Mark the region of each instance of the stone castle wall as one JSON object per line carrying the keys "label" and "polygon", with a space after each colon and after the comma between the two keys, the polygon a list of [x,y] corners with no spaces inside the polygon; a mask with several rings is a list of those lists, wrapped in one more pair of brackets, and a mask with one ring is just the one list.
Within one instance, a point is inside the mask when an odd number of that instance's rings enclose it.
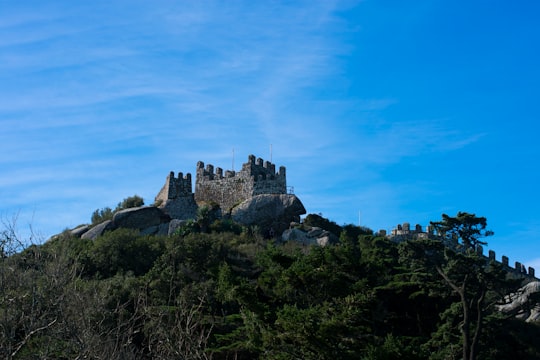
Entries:
{"label": "stone castle wall", "polygon": [[[403,223],[403,225],[399,224],[395,227],[387,237],[397,242],[412,239],[436,239],[440,238],[431,226],[427,226],[425,232],[420,224],[416,224],[414,228],[411,228],[410,223]],[[535,270],[532,266],[527,268],[523,263],[516,261],[513,267],[509,263],[509,258],[503,255],[500,262],[496,258],[496,253],[490,249],[486,259],[497,262],[502,264],[504,269],[511,273],[516,277],[524,278],[523,277],[535,278]],[[478,246],[476,250],[478,254],[484,256],[482,246]],[[447,243],[446,245],[454,248],[458,247],[457,242],[451,244]],[[382,230],[378,233],[386,237],[386,231]]]}
{"label": "stone castle wall", "polygon": [[192,193],[192,183],[191,174],[189,173],[184,176],[182,172],[178,172],[178,177],[175,177],[174,172],[171,171],[167,177],[164,185],[158,194],[155,198],[156,202],[165,202],[168,200],[176,199],[182,197],[189,197]]}
{"label": "stone castle wall", "polygon": [[228,211],[236,205],[256,195],[265,194],[286,194],[286,171],[284,166],[279,168],[279,172],[275,173],[275,165],[268,161],[264,161],[260,158],[256,159],[254,155],[248,156],[248,162],[243,164],[241,170],[237,172],[228,170],[224,174],[223,169],[219,168],[214,169],[213,165],[205,165],[201,160],[197,165],[197,172],[195,188],[195,199],[197,203],[208,202],[214,202],[220,205],[222,210]]}
{"label": "stone castle wall", "polygon": [[178,172],[178,177],[175,177],[174,172],[171,171],[167,177],[165,183],[155,199],[155,203],[167,214],[173,218],[180,219],[187,219],[194,218],[196,215],[197,207],[192,190],[192,178],[190,172],[184,176],[182,172]]}
{"label": "stone castle wall", "polygon": [[191,203],[218,203],[223,211],[228,211],[236,205],[256,195],[267,194],[287,194],[285,167],[281,166],[276,174],[275,165],[260,158],[250,155],[247,162],[242,165],[242,169],[237,172],[230,170],[224,171],[218,167],[214,170],[214,165],[206,165],[201,161],[197,162],[195,192],[192,191],[192,177],[189,172],[185,176],[180,172],[176,178],[173,171],[167,177],[164,185],[154,200],[162,207],[169,209],[172,216],[180,210],[172,210],[186,206],[182,204],[189,204],[191,209]]}

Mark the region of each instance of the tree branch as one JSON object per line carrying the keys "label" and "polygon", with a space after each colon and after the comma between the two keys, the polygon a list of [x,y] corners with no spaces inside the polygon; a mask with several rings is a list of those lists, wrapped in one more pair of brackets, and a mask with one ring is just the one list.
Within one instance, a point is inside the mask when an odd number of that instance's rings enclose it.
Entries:
{"label": "tree branch", "polygon": [[39,332],[49,328],[54,325],[57,321],[57,319],[52,320],[50,323],[39,328],[33,330],[29,332],[16,348],[12,354],[11,353],[11,357],[15,357],[16,355],[29,340],[33,335]]}

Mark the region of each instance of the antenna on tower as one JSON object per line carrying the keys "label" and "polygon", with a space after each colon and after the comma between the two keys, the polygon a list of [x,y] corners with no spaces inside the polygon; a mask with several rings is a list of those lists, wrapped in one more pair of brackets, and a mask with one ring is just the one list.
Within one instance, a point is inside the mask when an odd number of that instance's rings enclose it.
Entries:
{"label": "antenna on tower", "polygon": [[232,149],[232,171],[234,171],[234,163],[235,159],[234,146]]}
{"label": "antenna on tower", "polygon": [[272,163],[272,144],[270,144],[270,163]]}

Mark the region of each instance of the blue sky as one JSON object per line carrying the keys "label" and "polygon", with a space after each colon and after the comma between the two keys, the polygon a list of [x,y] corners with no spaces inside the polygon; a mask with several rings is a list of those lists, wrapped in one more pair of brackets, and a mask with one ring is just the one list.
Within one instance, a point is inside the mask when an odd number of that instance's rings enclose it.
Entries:
{"label": "blue sky", "polygon": [[24,235],[30,226],[44,239],[67,228],[89,222],[92,212],[138,193],[150,205],[170,170],[194,173],[198,160],[231,170],[234,149],[236,169],[252,154],[269,159],[287,168],[287,180],[310,213],[318,213],[340,224],[359,223],[370,228],[391,230],[398,223],[422,224],[465,210],[486,217],[494,234],[487,247],[516,261],[540,268],[539,170],[536,165],[540,152],[539,68],[540,4],[536,1],[324,1],[52,1],[0,1],[0,213],[4,222],[16,216],[19,229]]}

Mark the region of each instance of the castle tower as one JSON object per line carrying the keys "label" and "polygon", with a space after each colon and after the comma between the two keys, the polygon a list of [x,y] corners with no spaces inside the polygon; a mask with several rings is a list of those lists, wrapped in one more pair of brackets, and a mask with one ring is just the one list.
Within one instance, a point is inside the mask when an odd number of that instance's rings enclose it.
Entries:
{"label": "castle tower", "polygon": [[174,175],[174,172],[171,171],[167,177],[164,185],[158,194],[155,199],[156,203],[178,198],[188,196],[192,193],[192,183],[191,174],[187,173],[185,177],[184,177],[182,172],[179,172],[177,179]]}
{"label": "castle tower", "polygon": [[198,204],[205,203],[218,203],[223,211],[228,211],[236,205],[256,195],[267,194],[286,194],[286,172],[285,167],[281,166],[278,173],[275,170],[275,165],[268,161],[258,158],[253,155],[249,155],[247,162],[242,165],[242,169],[237,172],[231,170],[226,171],[224,176],[222,168],[214,169],[214,165],[206,165],[201,161],[198,162],[197,167],[195,190],[195,200]]}
{"label": "castle tower", "polygon": [[156,197],[155,202],[158,206],[160,208],[172,218],[181,219],[188,219],[195,218],[197,209],[192,190],[192,178],[190,173],[187,173],[185,177],[182,172],[178,172],[178,177],[174,177],[174,172],[171,171],[167,177],[164,185]]}
{"label": "castle tower", "polygon": [[240,203],[256,195],[269,194],[287,194],[286,179],[286,170],[283,165],[276,173],[276,165],[250,154],[247,162],[243,164],[240,171],[229,170],[225,171],[219,167],[215,168],[212,164],[205,165],[201,160],[197,164],[196,173],[195,192],[192,192],[192,177],[188,172],[185,176],[180,172],[176,178],[173,171],[167,177],[164,185],[156,197],[155,202],[164,212],[177,219],[186,219],[195,218],[198,205],[206,203],[218,204],[223,211],[227,212]]}

